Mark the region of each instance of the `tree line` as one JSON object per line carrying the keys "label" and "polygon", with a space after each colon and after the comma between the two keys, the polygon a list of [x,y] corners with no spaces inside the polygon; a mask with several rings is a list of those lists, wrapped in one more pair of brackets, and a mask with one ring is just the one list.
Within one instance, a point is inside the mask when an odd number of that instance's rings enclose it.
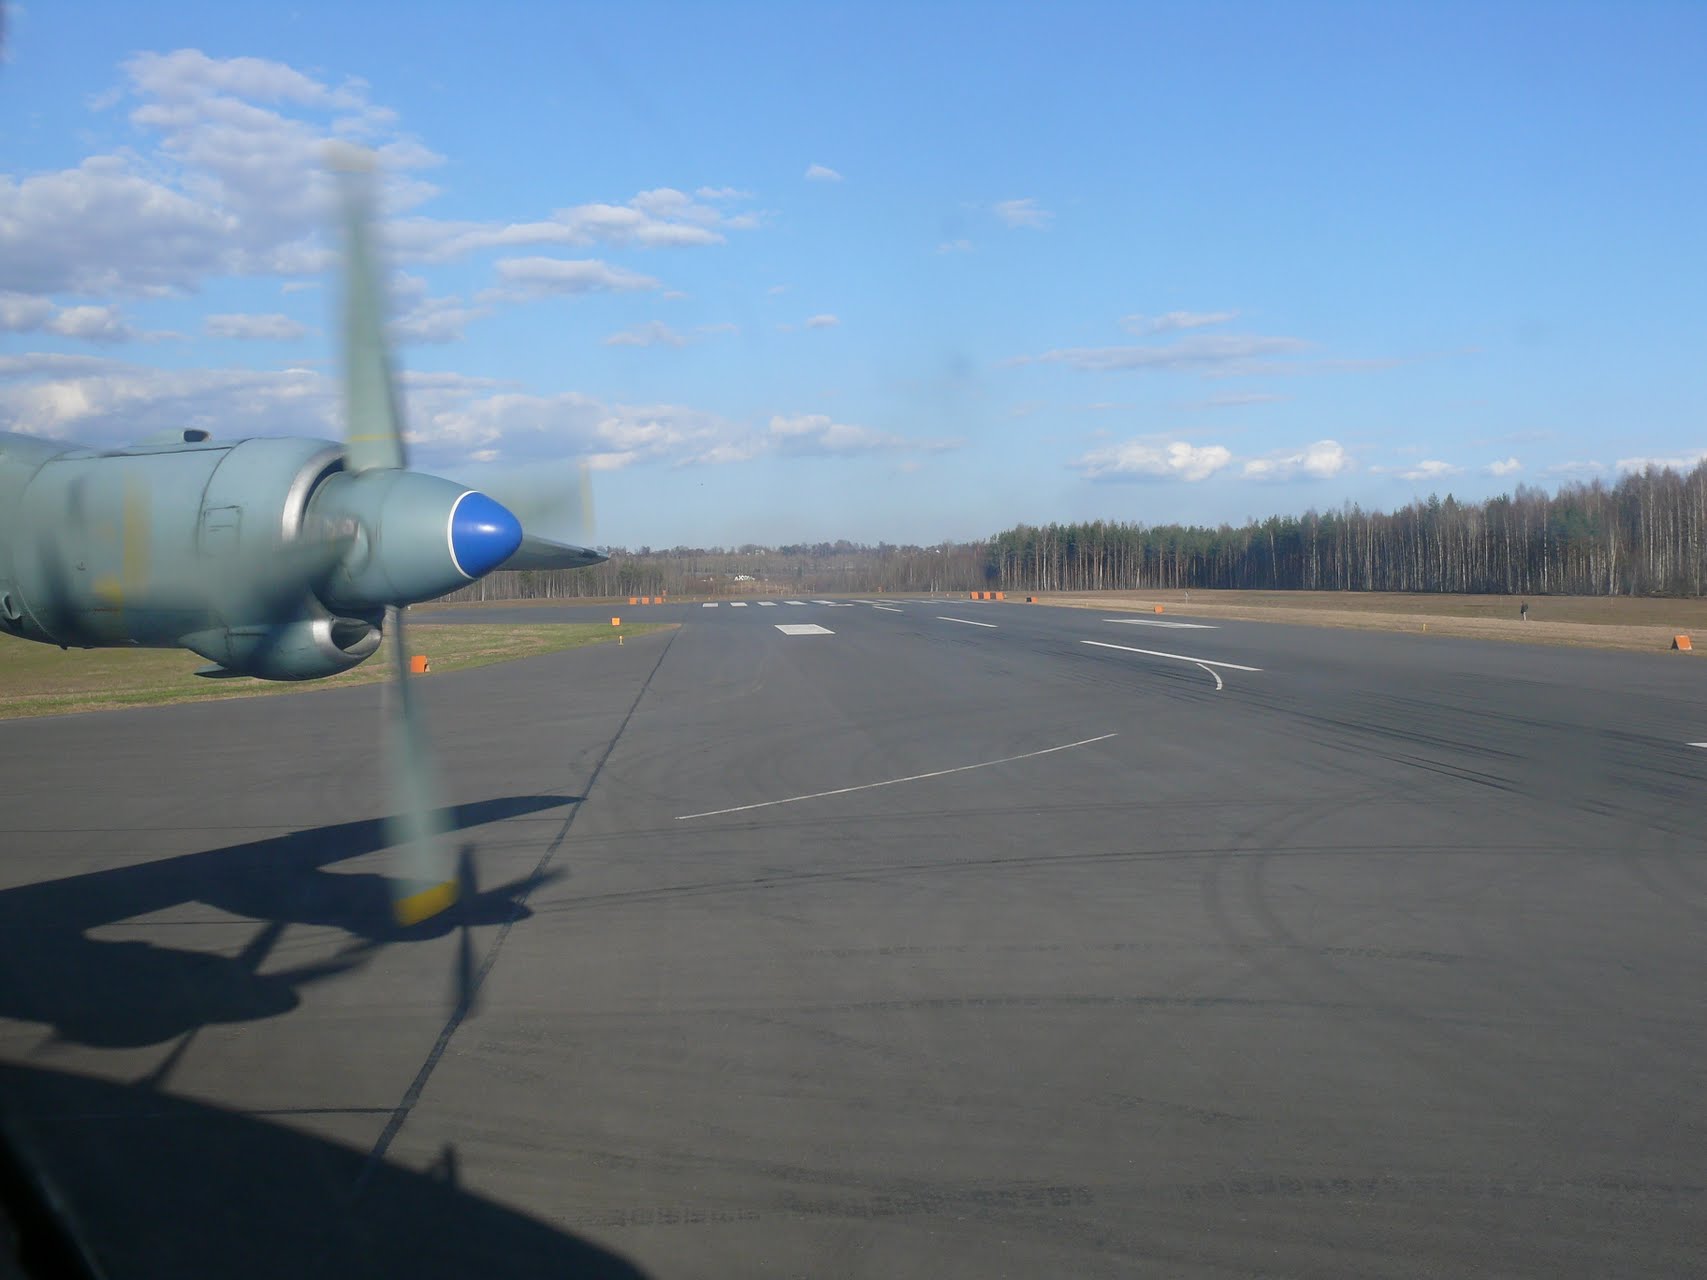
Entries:
{"label": "tree line", "polygon": [[1355,506],[1213,527],[1118,520],[1014,526],[982,541],[925,546],[839,542],[762,547],[612,550],[610,562],[590,569],[551,573],[497,573],[458,594],[463,599],[551,598],[853,592],[1121,590],[1215,588],[1591,595],[1636,594],[1701,595],[1707,573],[1707,465],[1706,461],[1684,474],[1664,467],[1626,475],[1615,483],[1570,483],[1551,493],[1532,485],[1477,503],[1433,496],[1388,513]]}

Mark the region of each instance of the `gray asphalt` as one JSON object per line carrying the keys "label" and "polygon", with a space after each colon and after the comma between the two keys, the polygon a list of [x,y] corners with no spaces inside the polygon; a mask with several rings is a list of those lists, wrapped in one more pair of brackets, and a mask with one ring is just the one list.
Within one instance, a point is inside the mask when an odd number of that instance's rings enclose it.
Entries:
{"label": "gray asphalt", "polygon": [[[1706,1271],[1707,862],[1703,855],[1707,666],[1684,654],[1626,655],[1232,622],[1192,630],[1014,603],[625,607],[623,616],[684,622],[670,634],[423,680],[424,699],[482,892],[459,918],[402,935],[386,926],[376,688],[0,724],[0,1085],[12,1136],[39,1161],[113,1275],[184,1275],[218,1258],[229,1274],[387,1274],[406,1221],[433,1220],[408,1274],[582,1274],[696,1276],[1675,1276]],[[611,612],[535,606],[479,615],[545,620]],[[459,967],[479,984],[472,1012],[455,1008]]]}

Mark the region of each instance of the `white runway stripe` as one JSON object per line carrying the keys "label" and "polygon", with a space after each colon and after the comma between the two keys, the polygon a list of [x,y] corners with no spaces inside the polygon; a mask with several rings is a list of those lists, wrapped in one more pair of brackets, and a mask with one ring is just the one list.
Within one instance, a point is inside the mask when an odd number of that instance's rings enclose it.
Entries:
{"label": "white runway stripe", "polygon": [[1185,655],[1135,648],[1091,640],[1085,640],[1080,643],[1104,648],[1195,663],[1201,666],[1210,668],[1217,667],[1249,672],[1261,672],[1262,669],[1251,666],[1211,660]]}
{"label": "white runway stripe", "polygon": [[898,612],[903,612],[903,610],[891,606],[881,605],[875,605],[874,608],[881,611]]}
{"label": "white runway stripe", "polygon": [[732,602],[730,607],[735,608],[743,608],[749,605],[745,602]]}
{"label": "white runway stripe", "polygon": [[707,602],[702,604],[701,608],[715,608],[719,606],[716,602]]}
{"label": "white runway stripe", "polygon": [[948,621],[968,625],[996,629],[996,624],[987,623],[952,617],[938,616],[938,620]]}
{"label": "white runway stripe", "polygon": [[774,601],[759,601],[758,603],[760,607],[777,607],[776,602]]}
{"label": "white runway stripe", "polygon": [[1176,629],[1218,629],[1215,625],[1161,620],[1125,618],[1104,618],[1103,622],[1127,625],[1134,625]]}
{"label": "white runway stripe", "polygon": [[789,605],[800,606],[804,606],[806,602],[799,600],[789,600],[784,603]]}
{"label": "white runway stripe", "polygon": [[774,624],[777,630],[787,635],[793,636],[808,635],[834,635],[833,631],[816,624]]}
{"label": "white runway stripe", "polygon": [[748,811],[808,800],[833,796],[934,778],[1042,756],[1106,740],[1118,735],[1113,732],[1095,737],[1009,757],[899,778],[722,809],[678,816],[676,820],[686,820]]}

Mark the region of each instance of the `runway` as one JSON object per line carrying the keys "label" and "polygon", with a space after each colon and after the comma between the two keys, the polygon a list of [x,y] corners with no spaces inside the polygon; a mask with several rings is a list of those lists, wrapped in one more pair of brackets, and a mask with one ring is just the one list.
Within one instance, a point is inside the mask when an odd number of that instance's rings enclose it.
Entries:
{"label": "runway", "polygon": [[[458,918],[403,934],[386,924],[377,686],[0,724],[0,1095],[8,1128],[43,1165],[110,1275],[424,1275],[873,1276],[1675,1276],[1704,1270],[1707,1130],[1707,868],[1701,831],[1707,743],[1707,669],[1682,654],[1635,655],[960,600],[798,599],[616,609],[679,631],[422,680],[423,702],[482,893]],[[428,621],[602,620],[610,608],[415,611]],[[454,1008],[459,966],[479,985],[473,1009]]]}

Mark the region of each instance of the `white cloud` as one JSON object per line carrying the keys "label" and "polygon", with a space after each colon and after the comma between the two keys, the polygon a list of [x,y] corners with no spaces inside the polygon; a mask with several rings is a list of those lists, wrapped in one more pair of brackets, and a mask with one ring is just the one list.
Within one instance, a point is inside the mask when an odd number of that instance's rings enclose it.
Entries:
{"label": "white cloud", "polygon": [[1707,450],[1696,450],[1670,456],[1639,456],[1618,459],[1615,465],[1620,472],[1638,472],[1650,469],[1667,469],[1685,473],[1707,459]]}
{"label": "white cloud", "polygon": [[[763,215],[725,212],[724,204],[747,195],[732,188],[706,187],[698,200],[668,186],[638,193],[625,203],[587,203],[563,208],[538,221],[499,222],[450,221],[406,214],[437,192],[420,175],[442,159],[398,127],[395,113],[371,101],[367,85],[354,78],[336,82],[266,58],[212,58],[196,49],[137,54],[122,64],[122,82],[96,106],[102,110],[124,103],[139,145],[89,157],[73,168],[23,177],[0,175],[0,290],[39,296],[62,294],[146,296],[190,292],[212,277],[319,274],[335,261],[327,233],[332,186],[322,161],[331,140],[359,143],[376,154],[382,179],[379,204],[391,220],[383,236],[399,259],[440,262],[483,249],[546,245],[685,246],[720,244],[728,231],[757,227]],[[442,305],[434,329],[448,332]]]}
{"label": "white cloud", "polygon": [[820,313],[807,318],[803,323],[803,327],[807,329],[819,329],[839,326],[840,322],[838,317],[833,314],[825,313]]}
{"label": "white cloud", "polygon": [[1547,466],[1542,474],[1552,477],[1563,477],[1568,478],[1602,475],[1607,469],[1601,462],[1593,460],[1570,460]]}
{"label": "white cloud", "polygon": [[671,329],[662,321],[651,321],[631,329],[611,334],[603,340],[604,345],[646,347],[660,345],[679,347],[686,345],[689,339]]}
{"label": "white cloud", "polygon": [[1046,229],[1054,217],[1053,213],[1040,207],[1035,197],[998,201],[993,207],[995,214],[1008,228]]}
{"label": "white cloud", "polygon": [[1489,474],[1496,477],[1502,477],[1513,474],[1521,469],[1521,462],[1513,456],[1502,460],[1497,460],[1489,464],[1486,469]]}
{"label": "white cloud", "polygon": [[1409,481],[1419,481],[1443,479],[1460,475],[1465,472],[1463,467],[1440,460],[1428,459],[1402,467],[1374,467],[1370,469],[1376,473],[1392,475],[1399,479]]}
{"label": "white cloud", "polygon": [[805,180],[824,182],[843,182],[843,176],[835,170],[820,164],[814,163],[809,165],[804,174]]}
{"label": "white cloud", "polygon": [[84,341],[112,344],[137,340],[152,340],[175,335],[139,332],[124,319],[118,307],[88,305],[61,307],[47,299],[16,292],[0,293],[0,332],[45,332]]}
{"label": "white cloud", "polygon": [[792,455],[834,455],[892,451],[939,451],[959,447],[959,440],[917,440],[860,426],[835,422],[826,414],[804,414],[791,416],[772,416],[769,426],[770,443],[780,452]]}
{"label": "white cloud", "polygon": [[1298,478],[1329,479],[1353,469],[1354,461],[1341,444],[1331,438],[1312,443],[1301,450],[1246,461],[1242,470],[1243,478],[1263,480],[1289,480]]}
{"label": "white cloud", "polygon": [[1214,395],[1202,400],[1186,403],[1181,407],[1198,410],[1235,407],[1283,401],[1288,397],[1273,393],[1225,393]]}
{"label": "white cloud", "polygon": [[285,341],[301,338],[310,332],[305,326],[282,314],[217,314],[208,316],[204,322],[204,332],[211,337],[231,339]]}
{"label": "white cloud", "polygon": [[696,196],[703,200],[744,200],[752,198],[752,192],[726,186],[722,187],[701,186],[695,191]]}
{"label": "white cloud", "polygon": [[741,332],[740,326],[732,322],[721,322],[719,323],[704,324],[697,327],[699,333],[710,335],[737,334]]}
{"label": "white cloud", "polygon": [[[580,458],[606,471],[640,464],[676,466],[721,465],[765,456],[823,456],[933,452],[959,447],[956,440],[916,439],[832,420],[822,414],[777,415],[762,429],[693,407],[671,404],[610,404],[580,393],[535,394],[454,372],[405,373],[400,378],[409,442],[421,467],[450,471],[480,461],[512,462]],[[341,436],[343,410],[338,379],[320,370],[152,369],[100,357],[39,353],[0,357],[0,419],[19,432],[106,447],[134,442],[168,429],[201,426],[223,440],[259,435]]]}
{"label": "white cloud", "polygon": [[503,287],[488,296],[509,299],[602,292],[627,292],[659,289],[661,285],[657,279],[607,264],[601,260],[569,260],[541,257],[500,259],[496,265]]}
{"label": "white cloud", "polygon": [[962,238],[943,242],[937,246],[936,252],[940,254],[961,253],[966,253],[974,251],[974,245],[970,240]]}
{"label": "white cloud", "polygon": [[1091,451],[1072,463],[1088,479],[1175,478],[1193,482],[1204,480],[1229,465],[1234,460],[1231,451],[1220,445],[1195,445],[1181,440],[1160,444],[1134,440]]}
{"label": "white cloud", "polygon": [[639,193],[625,204],[589,203],[557,210],[547,219],[513,223],[454,221],[417,217],[400,220],[387,229],[388,240],[402,258],[428,262],[446,262],[481,250],[555,245],[576,247],[601,244],[617,247],[664,248],[725,244],[724,230],[750,230],[758,225],[757,215],[726,216],[722,210],[696,201],[674,188],[660,188]]}
{"label": "white cloud", "polygon": [[396,129],[391,113],[366,101],[366,88],[354,80],[332,86],[280,63],[255,58],[213,59],[195,50],[138,54],[123,63],[123,82],[108,102],[129,101],[129,122],[143,139],[143,147],[89,157],[76,167],[21,179],[0,178],[0,287],[33,293],[152,294],[189,291],[210,275],[300,274],[320,270],[330,258],[321,241],[330,182],[322,167],[322,148],[334,136],[360,140],[377,151],[386,171],[385,202],[389,208],[408,207],[434,191],[412,175],[440,158]]}
{"label": "white cloud", "polygon": [[1186,338],[1168,345],[1062,349],[1050,351],[1036,357],[1022,357],[1010,363],[1060,363],[1081,372],[1110,372],[1166,370],[1229,370],[1256,356],[1294,353],[1306,349],[1310,345],[1300,339],[1277,336],[1204,336]]}
{"label": "white cloud", "polygon": [[1130,332],[1142,336],[1181,331],[1212,326],[1233,321],[1240,313],[1236,311],[1227,311],[1202,313],[1183,311],[1173,311],[1159,316],[1129,315],[1123,318],[1122,323]]}

